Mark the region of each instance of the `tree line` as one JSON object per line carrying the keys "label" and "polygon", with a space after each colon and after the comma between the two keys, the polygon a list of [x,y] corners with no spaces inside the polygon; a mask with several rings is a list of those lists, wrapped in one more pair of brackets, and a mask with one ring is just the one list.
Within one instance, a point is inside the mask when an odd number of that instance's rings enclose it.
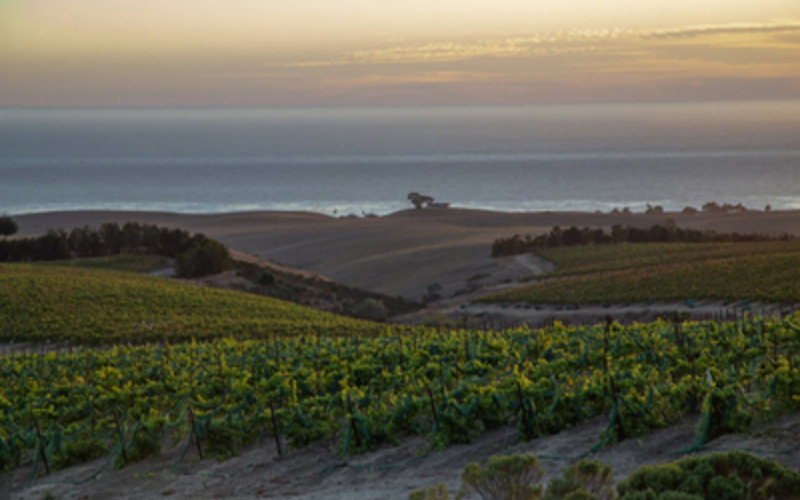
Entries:
{"label": "tree line", "polygon": [[601,228],[579,228],[575,226],[565,229],[555,226],[547,233],[534,237],[530,235],[524,236],[516,235],[506,238],[497,238],[492,245],[492,257],[498,257],[525,254],[541,249],[574,246],[601,245],[627,243],[714,243],[727,242],[731,243],[744,242],[786,240],[794,239],[793,235],[783,234],[777,236],[755,233],[721,233],[711,230],[698,230],[678,227],[673,224],[662,225],[658,224],[648,228],[630,226],[614,225],[609,233]]}
{"label": "tree line", "polygon": [[202,234],[192,234],[185,230],[163,228],[153,225],[129,222],[121,226],[116,223],[104,223],[99,228],[83,227],[75,228],[70,231],[51,229],[39,237],[0,240],[0,262],[21,262],[48,261],[117,255],[125,253],[134,254],[152,254],[176,259],[176,272],[180,277],[193,278],[221,272],[229,267],[229,255],[226,247],[218,241],[209,238]]}

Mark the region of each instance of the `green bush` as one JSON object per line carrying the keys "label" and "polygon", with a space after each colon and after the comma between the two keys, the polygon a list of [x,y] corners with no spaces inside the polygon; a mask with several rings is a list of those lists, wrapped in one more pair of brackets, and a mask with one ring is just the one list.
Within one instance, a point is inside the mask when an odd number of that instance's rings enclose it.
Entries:
{"label": "green bush", "polygon": [[0,216],[0,236],[7,237],[16,234],[18,230],[18,225],[15,220],[8,216]]}
{"label": "green bush", "polygon": [[269,270],[257,264],[248,262],[238,261],[236,263],[236,271],[237,275],[255,283],[265,286],[271,286],[276,283],[276,279],[273,273]]}
{"label": "green bush", "polygon": [[195,278],[219,273],[227,269],[230,260],[227,248],[220,243],[212,240],[206,240],[199,246],[182,253],[176,258],[176,272],[179,277],[186,278]]}
{"label": "green bush", "polygon": [[633,493],[624,497],[627,500],[704,500],[702,496],[688,494],[679,492],[665,492],[657,495],[653,490],[649,489],[647,490]]}
{"label": "green bush", "polygon": [[553,478],[548,485],[545,500],[578,500],[583,498],[597,500],[611,500],[615,497],[614,490],[614,483],[613,468],[596,461],[588,461],[584,460],[567,468],[561,477]]}
{"label": "green bush", "polygon": [[483,500],[536,500],[542,497],[543,490],[542,486],[538,484],[544,473],[536,456],[515,454],[508,456],[491,456],[485,468],[473,462],[466,466],[461,475],[463,492],[466,496],[476,492]]}
{"label": "green bush", "polygon": [[447,486],[443,483],[438,484],[438,485],[413,491],[409,495],[409,500],[449,500],[450,498]]}
{"label": "green bush", "polygon": [[728,453],[717,453],[703,457],[691,457],[672,463],[640,468],[618,485],[617,489],[621,500],[694,500],[698,499],[709,500],[800,500],[800,474],[787,469],[772,461],[766,460],[744,452],[733,451]]}

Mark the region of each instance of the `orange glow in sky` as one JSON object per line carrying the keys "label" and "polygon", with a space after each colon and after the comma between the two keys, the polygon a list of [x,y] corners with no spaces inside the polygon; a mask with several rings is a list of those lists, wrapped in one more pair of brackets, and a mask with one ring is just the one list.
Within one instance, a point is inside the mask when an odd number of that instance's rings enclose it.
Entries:
{"label": "orange glow in sky", "polygon": [[377,105],[546,102],[800,98],[800,3],[796,0],[565,0],[181,0],[0,0],[0,106],[144,106]]}

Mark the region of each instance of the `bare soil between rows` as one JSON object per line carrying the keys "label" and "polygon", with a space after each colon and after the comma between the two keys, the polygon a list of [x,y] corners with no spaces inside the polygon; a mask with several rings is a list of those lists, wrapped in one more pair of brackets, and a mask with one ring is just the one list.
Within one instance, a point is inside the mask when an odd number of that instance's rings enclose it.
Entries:
{"label": "bare soil between rows", "polygon": [[[599,417],[574,428],[524,444],[516,444],[517,430],[509,427],[482,434],[472,444],[451,446],[447,450],[425,453],[429,445],[426,439],[415,437],[404,439],[399,446],[382,448],[373,452],[341,459],[335,454],[336,443],[320,443],[301,449],[291,449],[282,457],[278,456],[274,441],[267,439],[244,450],[239,456],[220,463],[213,458],[199,461],[192,447],[180,466],[190,474],[183,474],[170,467],[182,454],[186,441],[164,452],[162,456],[130,465],[122,469],[105,473],[83,484],[72,484],[90,476],[104,464],[107,459],[100,459],[30,481],[31,465],[0,475],[0,500],[40,500],[49,491],[59,499],[110,499],[141,500],[162,497],[180,499],[228,499],[293,498],[305,500],[365,500],[369,499],[406,500],[411,490],[444,482],[452,492],[460,487],[459,475],[465,464],[475,461],[481,462],[498,453],[525,453],[565,459],[540,458],[546,473],[544,481],[561,474],[566,466],[576,461],[567,458],[583,454],[594,446],[608,423],[607,417]],[[628,440],[616,445],[603,448],[588,457],[613,466],[618,481],[643,465],[672,461],[682,457],[674,452],[689,447],[695,440],[696,417],[668,428],[658,430],[639,440]],[[759,455],[776,461],[793,470],[800,470],[800,453],[778,453],[800,444],[800,425],[797,414],[755,424],[749,433],[723,436],[708,445],[715,449],[759,450]]]}

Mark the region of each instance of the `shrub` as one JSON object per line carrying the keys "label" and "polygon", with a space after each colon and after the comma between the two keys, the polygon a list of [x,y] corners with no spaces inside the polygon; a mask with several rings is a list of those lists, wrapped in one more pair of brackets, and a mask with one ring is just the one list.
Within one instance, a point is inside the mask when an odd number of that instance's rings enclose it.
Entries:
{"label": "shrub", "polygon": [[800,500],[800,474],[787,469],[772,461],[766,460],[744,452],[733,451],[726,453],[717,453],[703,457],[690,457],[673,463],[643,467],[637,470],[617,486],[620,500],[764,500],[772,498],[776,500]]}
{"label": "shrub", "polygon": [[382,320],[386,318],[388,311],[383,302],[373,298],[368,298],[355,308],[355,312],[358,317],[373,320]]}
{"label": "shrub", "polygon": [[[162,228],[152,225],[143,225],[136,223],[126,223],[121,229],[117,223],[105,223],[98,229],[88,227],[74,228],[69,234],[60,230],[49,230],[44,236],[14,240],[0,239],[0,262],[40,261],[45,260],[64,260],[74,257],[96,257],[124,253],[147,253],[176,258],[179,277],[193,278],[221,272],[229,266],[229,255],[224,245],[201,234],[192,235],[186,231]],[[13,234],[11,224],[17,224],[9,218],[0,217],[0,234]],[[262,284],[271,284],[271,276],[261,275]]]}
{"label": "shrub", "polygon": [[[664,243],[673,242],[696,243],[730,243],[764,241],[786,241],[795,237],[785,233],[777,236],[754,233],[747,234],[737,233],[720,233],[710,230],[704,231],[678,227],[671,219],[662,224],[656,224],[649,228],[616,225],[612,226],[610,234],[601,229],[581,228],[574,226],[564,230],[556,225],[550,232],[535,237],[515,235],[510,237],[497,239],[492,243],[491,257],[500,257],[528,253],[543,249],[576,246],[617,244],[626,243]],[[655,206],[654,213],[662,213]],[[683,213],[692,213],[687,209]]]}
{"label": "shrub", "polygon": [[409,494],[409,500],[449,500],[450,498],[447,486],[443,482],[437,485],[413,491]]}
{"label": "shrub", "polygon": [[5,238],[12,235],[16,234],[18,230],[18,225],[15,220],[8,216],[0,216],[0,234]]}
{"label": "shrub", "polygon": [[584,460],[567,468],[561,477],[553,478],[548,485],[545,500],[577,500],[581,498],[600,500],[610,500],[614,498],[614,485],[613,468],[598,461],[588,461]]}
{"label": "shrub", "polygon": [[466,466],[461,475],[463,492],[468,495],[475,492],[484,500],[535,500],[541,498],[543,490],[542,486],[537,484],[541,479],[544,473],[539,464],[537,457],[530,455],[522,455],[517,454],[508,456],[491,456],[485,468],[475,463],[471,463]]}
{"label": "shrub", "polygon": [[225,246],[218,242],[211,240],[207,240],[200,246],[189,250],[179,255],[176,261],[176,272],[179,277],[186,278],[195,278],[222,272],[228,267],[229,261],[229,255]]}
{"label": "shrub", "polygon": [[275,284],[276,280],[274,275],[270,271],[262,269],[260,276],[256,279],[257,283],[263,286],[271,286]]}

